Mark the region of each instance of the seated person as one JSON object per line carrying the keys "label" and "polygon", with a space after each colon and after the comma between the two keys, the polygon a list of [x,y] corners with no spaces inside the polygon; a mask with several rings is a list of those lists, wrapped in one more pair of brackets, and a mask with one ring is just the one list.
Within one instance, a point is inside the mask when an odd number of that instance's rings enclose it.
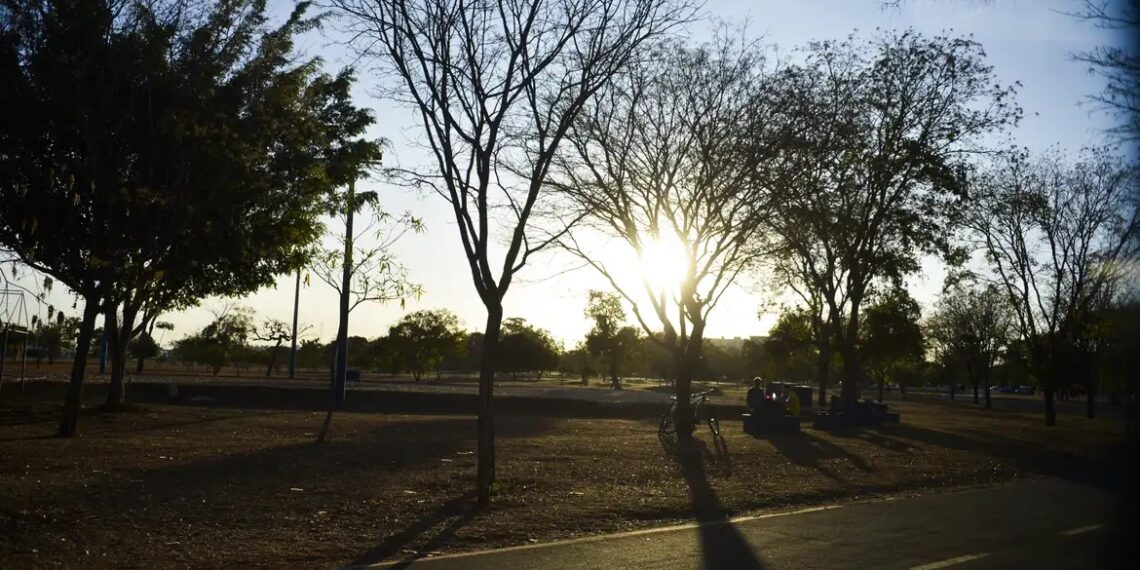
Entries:
{"label": "seated person", "polygon": [[787,406],[787,415],[798,416],[800,413],[800,403],[799,398],[794,389],[788,389]]}
{"label": "seated person", "polygon": [[746,405],[750,413],[754,415],[758,413],[759,409],[764,403],[765,395],[761,379],[757,377],[753,379],[753,386],[749,388],[746,394]]}

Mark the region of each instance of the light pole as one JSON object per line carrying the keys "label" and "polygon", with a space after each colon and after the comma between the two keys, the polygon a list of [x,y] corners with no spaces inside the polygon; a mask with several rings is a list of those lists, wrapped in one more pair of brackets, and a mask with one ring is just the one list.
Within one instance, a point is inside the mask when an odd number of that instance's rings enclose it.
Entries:
{"label": "light pole", "polygon": [[301,283],[301,269],[298,268],[296,276],[294,306],[292,326],[292,339],[288,370],[288,375],[289,379],[294,379],[296,371],[297,347],[298,314],[299,312],[299,294]]}

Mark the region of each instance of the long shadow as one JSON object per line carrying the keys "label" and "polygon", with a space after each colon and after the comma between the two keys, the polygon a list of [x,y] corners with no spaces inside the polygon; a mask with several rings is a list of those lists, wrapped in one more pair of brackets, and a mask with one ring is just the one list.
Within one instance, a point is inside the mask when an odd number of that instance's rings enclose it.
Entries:
{"label": "long shadow", "polygon": [[892,425],[886,431],[898,439],[923,443],[929,445],[982,453],[1012,461],[1020,468],[1042,475],[1053,476],[1111,491],[1122,492],[1127,480],[1127,473],[1123,462],[1127,456],[1115,449],[1107,455],[1116,459],[1102,460],[1076,455],[1061,451],[1042,448],[991,433],[979,433],[977,438],[966,437],[958,434],[932,430],[906,424]]}
{"label": "long shadow", "polygon": [[470,492],[446,501],[434,510],[399,532],[389,536],[380,544],[364,553],[347,566],[352,567],[374,564],[393,557],[403,551],[403,547],[419,538],[445,521],[449,522],[440,529],[414,553],[401,559],[393,568],[404,568],[436,549],[446,544],[458,529],[467,524],[477,514],[473,502],[475,494]]}
{"label": "long shadow", "polygon": [[845,480],[824,464],[825,460],[841,458],[845,460],[861,471],[874,474],[875,469],[859,456],[848,452],[839,446],[806,432],[770,434],[767,438],[781,454],[797,464],[813,468],[831,480],[838,482]]}
{"label": "long shadow", "polygon": [[698,529],[701,548],[702,567],[708,569],[764,570],[764,566],[748,542],[730,520],[728,511],[723,507],[709,481],[705,468],[706,461],[719,462],[721,457],[727,458],[727,447],[722,437],[717,437],[711,452],[701,440],[676,441],[669,438],[662,439],[663,448],[678,464],[689,487],[693,516],[699,524]]}
{"label": "long shadow", "polygon": [[888,437],[877,431],[855,427],[844,428],[828,431],[829,435],[841,438],[850,439],[859,439],[867,442],[889,451],[903,453],[911,451],[918,451],[923,449],[909,441]]}

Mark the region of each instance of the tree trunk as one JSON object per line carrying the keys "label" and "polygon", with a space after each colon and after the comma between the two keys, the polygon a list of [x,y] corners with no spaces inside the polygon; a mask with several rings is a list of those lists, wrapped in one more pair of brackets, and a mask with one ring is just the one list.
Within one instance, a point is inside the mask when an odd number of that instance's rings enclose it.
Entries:
{"label": "tree trunk", "polygon": [[112,369],[106,402],[106,406],[111,409],[121,407],[125,401],[125,386],[124,382],[127,365],[127,347],[132,338],[135,319],[137,315],[137,307],[131,307],[129,302],[124,304],[122,321],[120,323],[114,308],[107,309],[107,321],[104,326],[108,332],[109,348]]}
{"label": "tree trunk", "polygon": [[992,409],[991,394],[991,389],[988,383],[985,389],[984,393],[985,399],[985,409]]}
{"label": "tree trunk", "polygon": [[611,357],[610,369],[611,377],[611,390],[621,390],[622,388],[619,376],[619,364],[616,357]]}
{"label": "tree trunk", "polygon": [[817,382],[819,387],[818,406],[822,410],[826,409],[827,401],[827,392],[829,384],[831,357],[831,343],[828,337],[819,342],[818,348],[817,365]]}
{"label": "tree trunk", "polygon": [[972,383],[973,393],[973,402],[975,405],[979,403],[979,385],[976,381]]}
{"label": "tree trunk", "polygon": [[1087,395],[1087,407],[1086,414],[1088,419],[1095,419],[1095,393],[1093,384],[1090,380],[1086,389]]}
{"label": "tree trunk", "polygon": [[142,373],[142,372],[144,368],[144,363],[145,357],[141,356],[137,359],[136,375],[137,374]]}
{"label": "tree trunk", "polygon": [[76,344],[76,350],[70,377],[64,406],[57,435],[61,437],[69,437],[74,436],[77,430],[77,424],[82,395],[85,368],[93,337],[95,320],[99,312],[99,303],[100,295],[90,294],[85,297],[85,305]]}
{"label": "tree trunk", "polygon": [[495,480],[495,463],[493,409],[493,390],[494,378],[497,362],[497,352],[503,315],[501,303],[487,304],[488,313],[481,352],[477,423],[477,498],[479,507],[484,508],[490,506],[491,486]]}
{"label": "tree trunk", "polygon": [[346,394],[347,362],[347,339],[349,320],[349,300],[352,270],[353,223],[355,204],[355,181],[349,181],[346,199],[346,224],[341,291],[339,309],[339,321],[337,343],[338,348],[335,369],[335,382],[334,393],[335,403],[338,408],[343,408]]}
{"label": "tree trunk", "polygon": [[885,384],[885,374],[881,373],[879,377],[878,388],[878,402],[882,403],[884,398]]}
{"label": "tree trunk", "polygon": [[956,386],[953,380],[952,380],[949,386],[950,388],[950,398],[953,402],[955,399],[955,392]]}
{"label": "tree trunk", "polygon": [[1047,386],[1044,391],[1045,409],[1045,426],[1056,426],[1056,413],[1054,403],[1054,390],[1051,386]]}
{"label": "tree trunk", "polygon": [[688,347],[682,348],[675,353],[677,374],[675,383],[676,411],[674,423],[678,440],[691,440],[696,427],[693,420],[692,400],[692,382],[697,356],[692,354],[692,339],[690,339]]}
{"label": "tree trunk", "polygon": [[907,400],[906,388],[905,384],[900,383],[899,387],[900,389],[900,395],[902,400],[905,401]]}
{"label": "tree trunk", "polygon": [[841,352],[843,360],[844,377],[842,380],[840,397],[845,409],[852,408],[858,399],[858,384],[861,373],[860,364],[855,345],[853,340],[849,341],[845,340]]}

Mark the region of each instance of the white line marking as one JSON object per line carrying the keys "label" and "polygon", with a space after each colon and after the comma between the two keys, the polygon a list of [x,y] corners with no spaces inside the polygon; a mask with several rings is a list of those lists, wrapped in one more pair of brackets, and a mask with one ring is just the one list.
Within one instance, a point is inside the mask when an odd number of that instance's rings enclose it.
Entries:
{"label": "white line marking", "polygon": [[1067,536],[1071,536],[1093,531],[1101,529],[1104,525],[1102,524],[1093,524],[1064,531],[1060,534]]}
{"label": "white line marking", "polygon": [[[755,520],[783,517],[842,508],[842,504],[834,504],[773,513],[736,517],[728,520],[699,523],[689,523],[631,531],[613,534],[606,534],[534,544],[527,544],[500,548],[427,557],[413,558],[412,561],[423,562],[444,559],[461,558],[479,555],[550,547],[648,535],[673,531],[744,522]],[[381,569],[408,563],[408,560],[390,560],[371,564],[347,566],[341,570],[364,569]]]}
{"label": "white line marking", "polygon": [[977,554],[966,555],[913,567],[910,570],[934,570],[951,566],[987,557],[989,553],[979,553]]}

